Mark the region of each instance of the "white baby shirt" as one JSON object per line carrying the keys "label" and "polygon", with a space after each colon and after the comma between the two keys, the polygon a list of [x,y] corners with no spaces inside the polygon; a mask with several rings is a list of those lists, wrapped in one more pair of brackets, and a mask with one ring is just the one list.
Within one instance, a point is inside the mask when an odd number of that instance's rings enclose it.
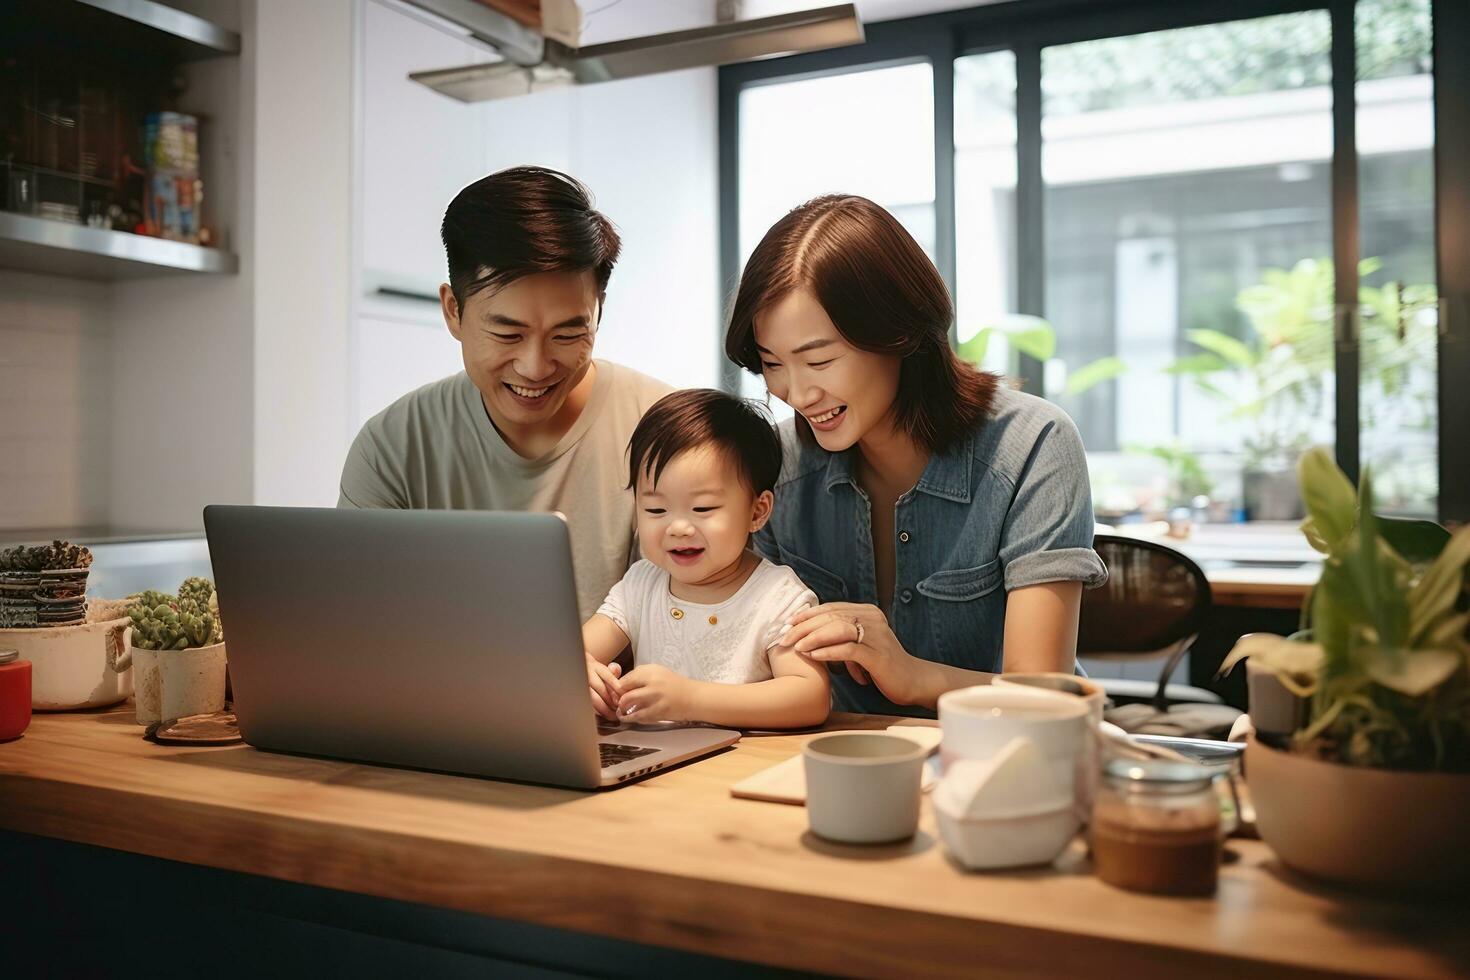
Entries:
{"label": "white baby shirt", "polygon": [[669,573],[646,559],[636,562],[611,590],[597,613],[611,619],[630,638],[636,665],[656,663],[692,680],[731,684],[763,681],[774,677],[766,652],[778,643],[782,626],[799,609],[819,604],[817,598],[790,568],[763,559],[737,593],[717,604],[690,603],[672,596]]}

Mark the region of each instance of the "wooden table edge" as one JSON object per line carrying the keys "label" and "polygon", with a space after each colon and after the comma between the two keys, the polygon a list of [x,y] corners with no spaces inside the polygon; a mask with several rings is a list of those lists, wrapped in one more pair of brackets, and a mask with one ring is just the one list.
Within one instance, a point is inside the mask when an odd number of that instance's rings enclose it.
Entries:
{"label": "wooden table edge", "polygon": [[[0,771],[0,828],[167,860],[784,968],[849,975],[969,976],[977,970],[1008,975],[1130,969],[1142,975],[1238,976],[1247,968],[1253,977],[1339,975],[1336,971],[1241,953],[1148,942],[1121,937],[979,919],[735,883],[711,883],[694,874],[617,868],[606,864],[318,820],[47,779]],[[340,859],[392,863],[394,846],[411,842],[414,850],[413,864],[370,876],[350,870]],[[537,884],[548,877],[575,881],[576,900],[559,904],[537,899]],[[225,847],[234,823],[280,855],[265,863],[259,848]],[[138,825],[110,822],[107,815],[138,812]],[[284,857],[296,873],[285,875],[261,869],[263,863],[278,867]]]}

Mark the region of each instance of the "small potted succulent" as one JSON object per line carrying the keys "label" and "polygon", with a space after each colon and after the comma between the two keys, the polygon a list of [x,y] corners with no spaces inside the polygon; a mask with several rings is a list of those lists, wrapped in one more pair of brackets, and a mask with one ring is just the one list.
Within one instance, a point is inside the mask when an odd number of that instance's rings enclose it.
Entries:
{"label": "small potted succulent", "polygon": [[149,590],[134,596],[128,612],[131,622],[128,653],[118,662],[118,670],[133,667],[136,721],[145,726],[171,722],[185,716],[222,711],[225,699],[226,654],[214,585],[208,580],[196,577],[184,580],[176,595]]}
{"label": "small potted succulent", "polygon": [[72,626],[86,622],[86,586],[92,555],[88,548],[57,540],[49,546],[30,547],[18,546],[0,552],[0,628],[26,628]]}
{"label": "small potted succulent", "polygon": [[[1306,453],[1299,466],[1302,494],[1310,515],[1302,528],[1310,543],[1324,553],[1323,574],[1308,599],[1304,619],[1309,631],[1287,638],[1258,635],[1242,638],[1230,662],[1247,657],[1258,673],[1272,675],[1286,693],[1300,698],[1300,716],[1288,710],[1259,732],[1246,749],[1246,773],[1261,836],[1287,865],[1323,878],[1368,887],[1457,887],[1470,875],[1470,850],[1464,846],[1464,820],[1470,809],[1470,597],[1465,573],[1470,564],[1470,526],[1452,534],[1429,522],[1392,521],[1372,513],[1371,477],[1366,471],[1356,491],[1324,449]],[[1253,719],[1258,685],[1251,683]]]}

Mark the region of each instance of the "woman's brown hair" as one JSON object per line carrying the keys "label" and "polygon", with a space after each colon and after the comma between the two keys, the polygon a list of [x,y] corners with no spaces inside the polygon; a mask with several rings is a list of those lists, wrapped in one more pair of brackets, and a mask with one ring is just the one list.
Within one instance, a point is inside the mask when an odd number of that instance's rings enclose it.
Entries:
{"label": "woman's brown hair", "polygon": [[[902,225],[886,210],[864,197],[831,194],[814,199],[789,212],[769,230],[747,261],[731,311],[725,345],[728,358],[755,374],[763,373],[754,335],[755,318],[795,289],[809,288],[846,341],[860,350],[902,357],[894,410],[895,425],[931,452],[943,452],[988,414],[999,379],[960,360],[949,346],[948,332],[955,315],[949,293],[935,266]],[[810,430],[803,423],[798,430],[810,439]]]}

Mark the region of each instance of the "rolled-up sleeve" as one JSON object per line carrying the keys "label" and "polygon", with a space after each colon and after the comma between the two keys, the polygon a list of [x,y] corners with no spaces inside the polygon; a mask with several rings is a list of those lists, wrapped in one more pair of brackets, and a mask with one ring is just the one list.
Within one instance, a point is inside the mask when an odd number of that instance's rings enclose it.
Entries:
{"label": "rolled-up sleeve", "polygon": [[1081,581],[1087,589],[1103,585],[1108,571],[1092,547],[1095,526],[1086,458],[1078,430],[1069,418],[1062,416],[1048,422],[1039,435],[1022,472],[1002,532],[1000,553],[1007,591],[1047,582]]}

